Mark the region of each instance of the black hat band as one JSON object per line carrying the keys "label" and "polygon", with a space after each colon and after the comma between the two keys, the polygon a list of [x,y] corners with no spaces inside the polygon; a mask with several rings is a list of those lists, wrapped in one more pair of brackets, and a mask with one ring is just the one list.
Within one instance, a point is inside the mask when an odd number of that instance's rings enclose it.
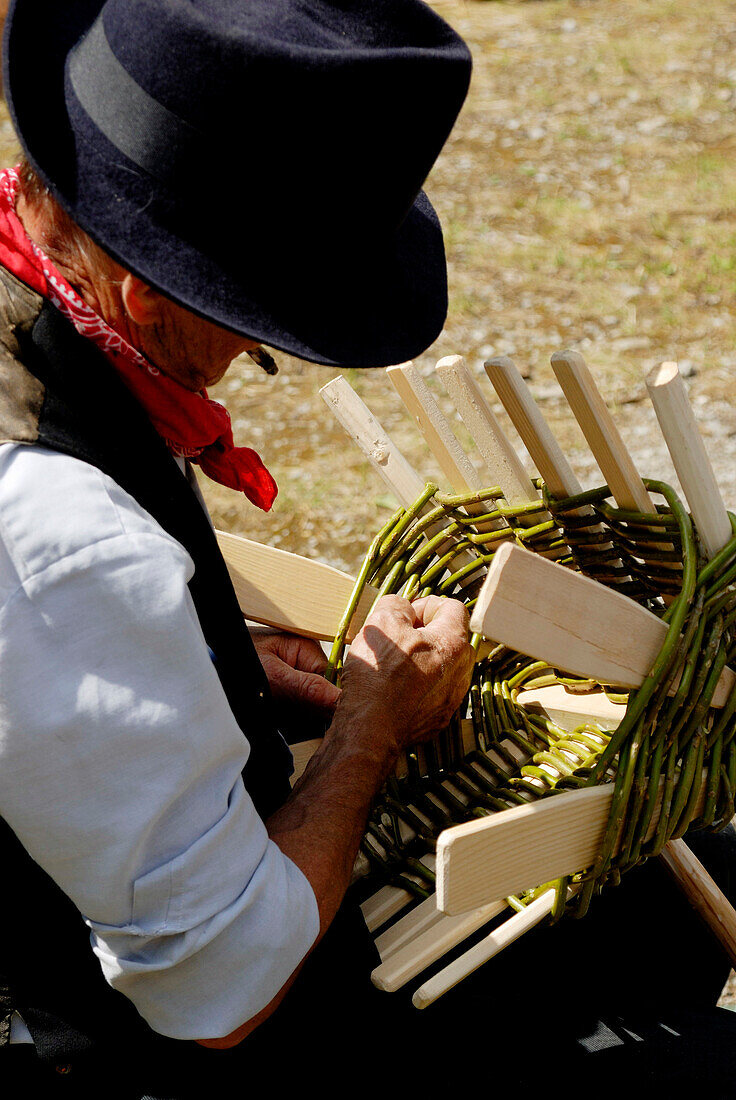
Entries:
{"label": "black hat band", "polygon": [[171,184],[177,175],[204,157],[208,146],[203,134],[162,105],[140,86],[121,64],[109,45],[101,14],[92,25],[88,33],[70,54],[68,68],[70,83],[80,105],[95,125],[113,146],[141,169],[164,184]]}

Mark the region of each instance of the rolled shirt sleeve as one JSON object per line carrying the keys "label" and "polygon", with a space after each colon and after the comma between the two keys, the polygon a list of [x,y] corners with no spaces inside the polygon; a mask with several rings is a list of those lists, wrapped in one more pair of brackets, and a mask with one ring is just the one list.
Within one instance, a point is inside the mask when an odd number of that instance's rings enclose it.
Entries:
{"label": "rolled shirt sleeve", "polygon": [[127,996],[154,1030],[175,1038],[209,1038],[227,1034],[266,1006],[305,956],[318,934],[319,920],[315,896],[304,874],[271,841],[241,781],[248,745],[232,715],[209,654],[187,586],[193,570],[191,559],[121,488],[90,465],[42,448],[3,447],[0,455],[0,812],[29,852],[76,904],[90,929],[92,945],[109,983]]}

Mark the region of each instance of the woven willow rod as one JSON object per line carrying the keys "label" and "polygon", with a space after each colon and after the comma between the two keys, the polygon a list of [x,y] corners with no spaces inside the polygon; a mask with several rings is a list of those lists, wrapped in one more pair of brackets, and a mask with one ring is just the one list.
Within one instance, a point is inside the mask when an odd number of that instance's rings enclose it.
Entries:
{"label": "woven willow rod", "polygon": [[[690,507],[696,520],[708,559],[731,538],[731,524],[719,492],[676,364],[668,363],[649,375],[647,386]],[[630,499],[639,500],[650,510],[653,506],[588,368],[579,353],[569,351],[553,354],[551,362],[567,393],[576,399],[570,403],[607,480],[614,477],[619,487],[615,495],[618,506],[626,508]],[[485,363],[486,373],[555,497],[575,495],[582,490],[513,363],[503,358]],[[711,877],[681,840],[671,840],[661,852],[666,869],[686,895],[694,897],[705,918],[733,955],[731,939],[736,933],[736,914]],[[704,896],[702,905],[697,902],[699,892],[717,898],[715,916]],[[731,930],[724,937],[724,926]]]}
{"label": "woven willow rod", "polygon": [[[732,817],[736,774],[735,699],[715,719],[709,707],[719,672],[732,657],[736,596],[731,584],[736,574],[736,545],[733,540],[711,564],[707,564],[687,513],[672,490],[659,482],[646,482],[646,489],[662,498],[653,512],[615,507],[609,487],[559,498],[539,479],[533,484],[543,496],[511,508],[498,486],[446,495],[429,484],[413,506],[395,514],[375,539],[360,578],[381,590],[406,595],[449,594],[473,607],[484,575],[466,559],[473,554],[486,569],[501,541],[511,539],[630,596],[673,626],[656,666],[657,676],[628,698],[626,719],[613,738],[597,724],[587,723],[571,733],[517,703],[522,689],[562,683],[570,690],[615,690],[615,685],[593,685],[500,646],[477,666],[465,709],[473,727],[475,747],[467,753],[457,723],[425,753],[424,767],[409,753],[406,779],[391,780],[377,806],[362,847],[371,868],[369,890],[381,882],[393,882],[419,897],[431,896],[433,874],[419,858],[434,850],[439,834],[456,823],[492,814],[560,791],[605,781],[614,784],[614,801],[605,841],[595,865],[554,884],[554,917],[558,919],[567,905],[583,913],[595,893],[691,827],[720,827]],[[507,901],[520,911],[549,890],[547,883]],[[345,642],[344,627],[334,644],[330,667],[339,678]],[[654,836],[648,836],[660,781],[665,784],[665,798]],[[705,808],[695,817],[702,772],[708,774]],[[444,538],[426,539],[426,529],[442,530]],[[679,688],[672,697],[667,693],[679,677]]]}

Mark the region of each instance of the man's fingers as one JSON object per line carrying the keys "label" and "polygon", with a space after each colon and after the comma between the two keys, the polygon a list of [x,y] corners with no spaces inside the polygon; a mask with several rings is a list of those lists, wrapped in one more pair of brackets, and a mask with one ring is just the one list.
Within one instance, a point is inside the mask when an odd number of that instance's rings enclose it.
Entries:
{"label": "man's fingers", "polygon": [[308,673],[323,673],[327,665],[327,658],[320,644],[312,638],[295,638],[293,661],[289,659],[292,655],[291,651],[287,657],[285,654],[285,660],[296,668]]}
{"label": "man's fingers", "polygon": [[297,670],[289,670],[293,675],[290,679],[288,694],[296,701],[301,701],[308,705],[322,710],[333,711],[336,706],[341,694],[340,689],[319,674],[302,672]]}
{"label": "man's fingers", "polygon": [[321,673],[326,669],[327,658],[320,644],[316,640],[285,632],[263,627],[250,627],[250,632],[262,663],[274,656],[293,668],[308,672]]}
{"label": "man's fingers", "polygon": [[454,706],[458,706],[469,685],[475,660],[475,653],[469,642],[469,614],[464,604],[454,599],[434,597],[429,597],[424,601],[416,601],[424,606],[415,609],[425,624],[420,629],[424,636],[438,646],[455,663],[456,675],[455,683]]}
{"label": "man's fingers", "polygon": [[469,617],[467,609],[460,601],[444,597],[428,596],[413,602],[413,606],[420,626],[425,628],[434,627],[431,633],[438,634],[445,631],[457,631],[467,636],[469,629]]}
{"label": "man's fingers", "polygon": [[396,595],[386,595],[377,600],[366,621],[370,623],[381,619],[385,614],[402,619],[413,627],[419,625],[419,620],[413,604],[409,601]]}
{"label": "man's fingers", "polygon": [[274,697],[288,699],[296,703],[301,703],[308,707],[332,711],[340,698],[341,690],[317,673],[308,672],[295,669],[273,654],[267,654],[262,660]]}

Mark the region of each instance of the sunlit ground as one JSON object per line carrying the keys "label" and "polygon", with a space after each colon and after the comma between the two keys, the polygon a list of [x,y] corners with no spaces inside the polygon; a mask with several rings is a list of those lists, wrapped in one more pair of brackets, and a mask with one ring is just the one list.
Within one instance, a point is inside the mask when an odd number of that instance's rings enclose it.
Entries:
{"label": "sunlit ground", "polygon": [[[505,352],[532,371],[532,386],[583,482],[594,485],[600,477],[553,379],[547,360],[554,350],[571,345],[584,352],[615,412],[646,476],[671,476],[644,394],[642,373],[663,359],[676,358],[691,375],[691,392],[728,503],[735,505],[736,413],[731,406],[731,381],[736,365],[732,318],[736,289],[736,194],[734,106],[736,99],[736,2],[720,0],[520,0],[516,3],[440,0],[435,5],[466,37],[474,55],[473,87],[456,129],[426,185],[445,225],[449,261],[451,304],[445,331],[417,363],[449,412],[432,370],[439,356],[460,352],[480,375],[482,359]],[[317,390],[337,372],[281,357],[281,375],[269,379],[249,361],[236,364],[216,392],[233,414],[237,439],[259,448],[281,486],[274,512],[266,517],[228,490],[203,484],[217,524],[352,570],[392,499],[320,400]],[[420,472],[429,478],[437,471],[382,372],[345,372]],[[5,163],[16,155],[8,122],[0,132]]]}

